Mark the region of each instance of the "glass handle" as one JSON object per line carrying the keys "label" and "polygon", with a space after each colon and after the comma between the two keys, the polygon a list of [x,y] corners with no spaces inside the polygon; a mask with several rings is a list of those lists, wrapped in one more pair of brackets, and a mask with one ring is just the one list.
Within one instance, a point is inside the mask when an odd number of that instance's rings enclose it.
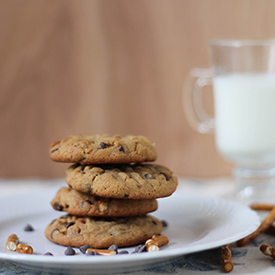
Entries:
{"label": "glass handle", "polygon": [[209,133],[213,133],[214,127],[214,117],[206,113],[203,106],[202,93],[204,87],[212,84],[212,78],[213,74],[211,69],[200,69],[196,68],[196,69],[191,70],[189,75],[185,83],[183,91],[183,106],[187,121],[195,130],[199,132],[204,134]]}

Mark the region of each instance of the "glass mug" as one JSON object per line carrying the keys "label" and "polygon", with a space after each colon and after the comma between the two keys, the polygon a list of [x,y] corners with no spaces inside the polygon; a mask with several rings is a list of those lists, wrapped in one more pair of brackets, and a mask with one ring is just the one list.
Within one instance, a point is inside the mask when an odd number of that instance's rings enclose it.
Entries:
{"label": "glass mug", "polygon": [[[217,151],[226,159],[237,164],[232,173],[237,185],[234,196],[239,200],[260,201],[275,201],[275,74],[275,41],[222,40],[212,40],[210,44],[210,53],[212,64],[210,69],[193,69],[184,91],[184,108],[188,122],[198,131],[202,133],[214,132]],[[202,102],[202,93],[206,85],[212,85],[214,102],[214,117],[209,116],[204,110]]]}

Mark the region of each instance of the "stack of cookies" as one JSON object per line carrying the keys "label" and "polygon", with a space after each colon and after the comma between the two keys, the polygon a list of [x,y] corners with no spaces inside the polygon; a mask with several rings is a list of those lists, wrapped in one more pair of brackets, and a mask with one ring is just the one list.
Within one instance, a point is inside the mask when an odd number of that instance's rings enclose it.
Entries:
{"label": "stack of cookies", "polygon": [[68,185],[60,189],[51,203],[55,210],[67,212],[67,214],[60,217],[48,225],[45,231],[45,236],[51,241],[60,245],[78,247],[89,245],[95,248],[106,248],[114,244],[120,247],[130,246],[143,243],[154,235],[162,233],[162,222],[148,213],[155,211],[158,207],[157,198],[170,196],[177,188],[177,179],[168,168],[160,165],[144,163],[156,161],[157,152],[155,147],[149,139],[143,136],[137,136],[129,135],[124,137],[103,135],[88,136],[84,135],[78,135],[53,143],[50,149],[50,155],[52,160],[60,162],[67,162],[74,163],[66,170],[66,181]]}

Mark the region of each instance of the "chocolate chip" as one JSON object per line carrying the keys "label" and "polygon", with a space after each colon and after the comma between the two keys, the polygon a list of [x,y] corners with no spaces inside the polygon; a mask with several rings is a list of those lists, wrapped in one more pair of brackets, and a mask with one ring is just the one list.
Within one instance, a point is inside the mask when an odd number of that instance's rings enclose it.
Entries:
{"label": "chocolate chip", "polygon": [[89,245],[84,245],[79,248],[79,249],[81,253],[85,254],[87,249],[89,248],[93,248]]}
{"label": "chocolate chip", "polygon": [[59,149],[59,147],[56,148],[50,151],[52,152],[49,153],[53,153]]}
{"label": "chocolate chip", "polygon": [[117,254],[118,246],[114,244],[112,245],[107,249],[110,250],[114,250]]}
{"label": "chocolate chip", "polygon": [[154,221],[151,222],[155,225],[156,225],[158,224]]}
{"label": "chocolate chip", "polygon": [[34,229],[32,225],[28,224],[24,227],[24,231],[30,232],[35,230]]}
{"label": "chocolate chip", "polygon": [[120,146],[118,150],[119,150],[119,152],[125,153],[125,150],[123,146]]}
{"label": "chocolate chip", "polygon": [[55,239],[53,237],[53,235],[55,231],[59,231],[59,229],[54,229],[51,233],[50,237],[51,235],[51,239]]}
{"label": "chocolate chip", "polygon": [[163,227],[167,227],[168,225],[167,221],[163,220],[161,220]]}
{"label": "chocolate chip", "polygon": [[130,253],[126,250],[122,250],[117,253],[118,254],[128,254]]}
{"label": "chocolate chip", "polygon": [[70,222],[66,224],[65,227],[68,228],[73,225],[74,225],[74,222]]}
{"label": "chocolate chip", "polygon": [[65,250],[64,254],[69,256],[74,255],[75,255],[75,250],[71,247],[69,247]]}
{"label": "chocolate chip", "polygon": [[54,206],[54,209],[58,211],[62,211],[63,210],[63,206],[61,205],[57,202],[55,202],[53,208]]}
{"label": "chocolate chip", "polygon": [[137,253],[145,252],[146,250],[146,246],[143,244],[139,244],[141,245],[138,245],[132,253],[132,254]]}
{"label": "chocolate chip", "polygon": [[159,173],[163,175],[164,175],[166,179],[166,181],[169,181],[169,177],[166,173],[162,172]]}
{"label": "chocolate chip", "polygon": [[54,256],[51,252],[47,252],[43,255],[48,256]]}
{"label": "chocolate chip", "polygon": [[109,147],[109,145],[103,142],[101,142],[98,147],[98,149],[105,149]]}

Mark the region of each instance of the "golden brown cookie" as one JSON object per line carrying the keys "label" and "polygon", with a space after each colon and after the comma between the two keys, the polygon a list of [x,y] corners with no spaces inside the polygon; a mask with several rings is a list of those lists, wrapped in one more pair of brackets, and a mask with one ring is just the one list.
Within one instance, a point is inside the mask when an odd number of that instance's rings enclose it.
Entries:
{"label": "golden brown cookie", "polygon": [[154,199],[150,200],[134,200],[120,199],[104,198],[83,193],[79,192],[68,187],[62,187],[56,194],[54,198],[51,203],[53,208],[58,211],[62,211],[70,213],[71,215],[82,216],[92,216],[115,217],[123,217],[130,216],[143,215],[153,211],[157,210],[158,206],[157,200]]}
{"label": "golden brown cookie", "polygon": [[115,243],[119,247],[131,246],[143,243],[154,235],[160,234],[162,230],[162,223],[156,218],[149,215],[124,218],[107,218],[85,217],[81,217],[66,215],[55,220],[50,224],[47,227],[45,231],[45,236],[52,242],[65,246],[80,247],[84,245],[89,245],[95,248],[107,248]]}
{"label": "golden brown cookie", "polygon": [[178,183],[177,179],[168,168],[160,165],[152,164],[139,164],[117,165],[88,165],[74,164],[67,169],[66,175],[67,184],[75,190],[80,192],[87,193],[97,196],[121,199],[154,199],[169,196],[175,191]]}
{"label": "golden brown cookie", "polygon": [[93,135],[89,136],[85,135],[75,135],[52,144],[50,148],[50,156],[52,160],[62,162],[69,162],[85,164],[123,163],[142,162],[154,161],[157,157],[157,151],[154,145],[148,138],[141,136],[128,135],[123,137],[118,136],[100,135]]}

